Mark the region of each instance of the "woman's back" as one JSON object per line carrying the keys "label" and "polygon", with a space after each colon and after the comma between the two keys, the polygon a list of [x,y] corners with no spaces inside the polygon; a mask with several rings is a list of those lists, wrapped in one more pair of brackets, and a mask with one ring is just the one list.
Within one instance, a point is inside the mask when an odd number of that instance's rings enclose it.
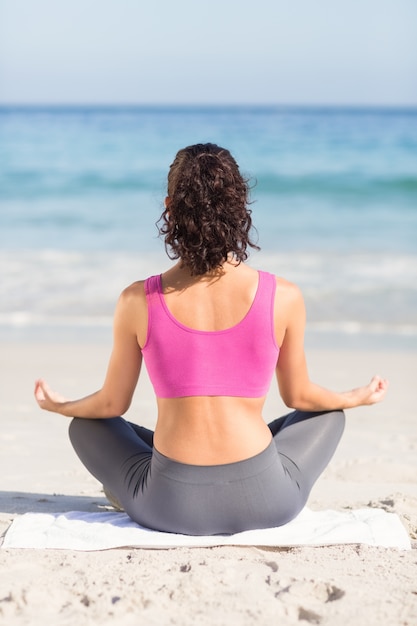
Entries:
{"label": "woman's back", "polygon": [[201,276],[194,277],[176,266],[162,275],[162,283],[164,298],[173,317],[186,326],[197,330],[208,331],[221,331],[237,325],[246,315],[253,303],[258,287],[258,272],[246,265],[237,265],[227,262],[220,271]]}
{"label": "woman's back", "polygon": [[[268,446],[271,436],[262,419],[262,409],[267,389],[254,386],[261,375],[268,387],[275,367],[278,351],[274,336],[273,310],[275,290],[275,278],[258,272],[246,266],[226,262],[221,270],[195,278],[179,264],[161,276],[161,293],[156,294],[155,305],[148,295],[148,329],[140,328],[138,336],[146,337],[143,353],[158,397],[158,419],[155,435],[155,445],[160,452],[171,458],[188,463],[214,464],[234,462],[256,454]],[[164,323],[168,323],[168,334],[163,334]],[[252,318],[258,318],[254,328]]]}

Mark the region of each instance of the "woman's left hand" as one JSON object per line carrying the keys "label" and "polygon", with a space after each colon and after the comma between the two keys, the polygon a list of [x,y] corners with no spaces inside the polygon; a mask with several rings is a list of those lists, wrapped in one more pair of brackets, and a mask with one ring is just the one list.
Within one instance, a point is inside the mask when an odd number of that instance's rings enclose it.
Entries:
{"label": "woman's left hand", "polygon": [[45,410],[60,413],[59,408],[68,401],[68,400],[59,394],[50,389],[49,385],[42,379],[40,379],[35,382],[35,388],[34,392],[35,398],[38,404],[41,408]]}

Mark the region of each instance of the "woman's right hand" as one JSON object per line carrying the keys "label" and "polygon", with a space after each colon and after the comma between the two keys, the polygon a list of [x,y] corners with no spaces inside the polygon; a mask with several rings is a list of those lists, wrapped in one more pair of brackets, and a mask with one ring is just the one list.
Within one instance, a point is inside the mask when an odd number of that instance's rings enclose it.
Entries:
{"label": "woman's right hand", "polygon": [[353,406],[370,405],[380,402],[385,397],[389,384],[387,380],[379,376],[374,376],[368,385],[352,390],[351,395],[352,393]]}

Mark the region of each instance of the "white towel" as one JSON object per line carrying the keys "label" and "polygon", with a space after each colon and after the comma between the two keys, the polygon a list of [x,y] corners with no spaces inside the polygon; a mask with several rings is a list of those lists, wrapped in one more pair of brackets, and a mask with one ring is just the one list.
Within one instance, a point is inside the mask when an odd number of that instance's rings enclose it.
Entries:
{"label": "white towel", "polygon": [[67,549],[89,551],[126,547],[155,548],[160,549],[178,547],[204,547],[225,545],[242,546],[266,546],[285,547],[305,545],[318,546],[353,543],[404,549],[411,549],[411,543],[405,528],[397,515],[379,509],[367,508],[340,512],[331,510],[313,512],[306,508],[291,522],[281,527],[251,530],[231,535],[193,536],[161,532],[148,529],[136,524],[124,513],[109,512],[89,513],[76,511],[59,514],[37,513],[27,513],[15,519],[7,531],[1,548]]}

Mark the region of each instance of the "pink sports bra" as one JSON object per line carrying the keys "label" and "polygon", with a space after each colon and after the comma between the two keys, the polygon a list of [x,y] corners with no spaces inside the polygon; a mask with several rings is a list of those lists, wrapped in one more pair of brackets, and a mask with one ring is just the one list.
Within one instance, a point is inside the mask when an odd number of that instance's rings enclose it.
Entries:
{"label": "pink sports bra", "polygon": [[162,290],[161,275],[153,276],[144,281],[148,310],[148,325],[147,338],[142,351],[147,369],[157,397],[164,398],[174,398],[190,396],[234,396],[250,398],[263,397],[268,391],[280,352],[274,334],[274,303],[276,280],[272,274],[260,271],[257,291],[249,311],[239,323],[227,329],[216,331],[195,330],[180,323],[169,311]]}

